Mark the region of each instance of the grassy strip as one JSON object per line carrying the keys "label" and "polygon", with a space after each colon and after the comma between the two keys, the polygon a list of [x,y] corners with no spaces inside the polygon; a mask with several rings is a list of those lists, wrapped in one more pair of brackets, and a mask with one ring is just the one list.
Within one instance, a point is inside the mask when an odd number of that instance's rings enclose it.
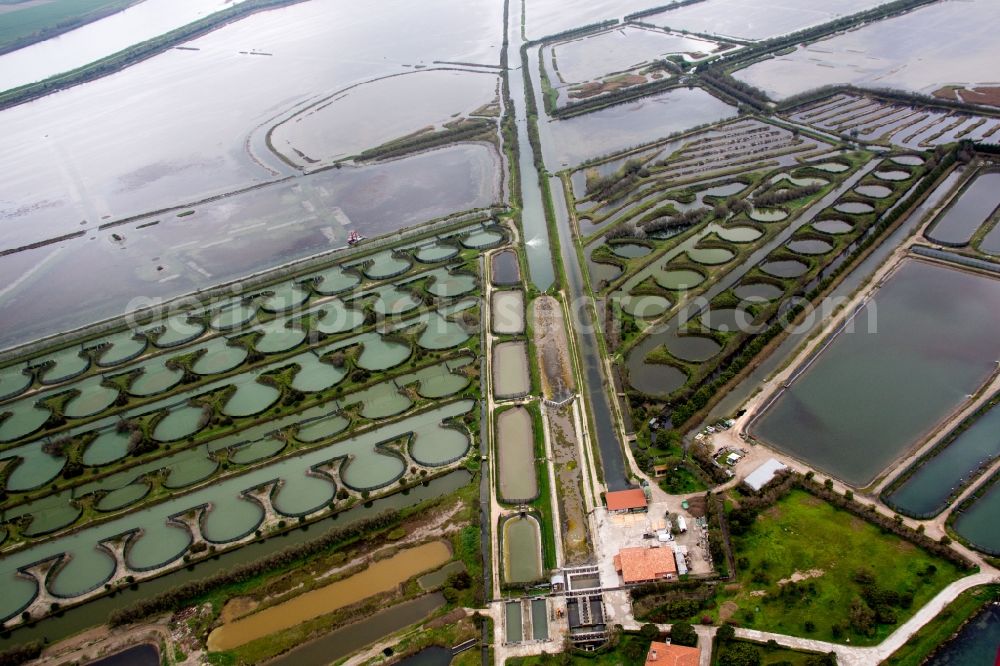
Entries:
{"label": "grassy strip", "polygon": [[[15,3],[12,11],[4,14],[4,19],[0,26],[0,55],[55,37],[87,24],[117,13],[130,6],[136,4],[139,0],[64,0],[60,2],[41,3],[36,5],[30,4],[24,8],[17,8]],[[0,4],[10,6],[9,0]]]}
{"label": "grassy strip", "polygon": [[970,620],[986,605],[997,600],[1000,595],[1000,585],[987,585],[969,589],[963,592],[928,623],[911,636],[901,647],[883,662],[884,666],[919,666],[925,663],[932,654],[958,632],[963,625]]}

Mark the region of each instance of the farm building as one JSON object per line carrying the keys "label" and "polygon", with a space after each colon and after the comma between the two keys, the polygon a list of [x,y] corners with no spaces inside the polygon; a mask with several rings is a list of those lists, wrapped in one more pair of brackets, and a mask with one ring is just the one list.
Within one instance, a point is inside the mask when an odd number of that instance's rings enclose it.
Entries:
{"label": "farm building", "polygon": [[663,580],[668,580],[676,577],[677,569],[673,549],[657,547],[635,547],[622,549],[614,558],[615,569],[622,577],[624,584],[628,585]]}
{"label": "farm building", "polygon": [[609,512],[616,513],[621,513],[642,512],[647,510],[647,499],[642,489],[630,489],[628,490],[608,492],[605,497],[606,505]]}

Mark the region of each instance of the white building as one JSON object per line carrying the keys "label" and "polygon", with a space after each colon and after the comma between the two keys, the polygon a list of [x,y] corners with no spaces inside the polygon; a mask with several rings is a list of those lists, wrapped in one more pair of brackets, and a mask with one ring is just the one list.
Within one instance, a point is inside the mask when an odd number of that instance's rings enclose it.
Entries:
{"label": "white building", "polygon": [[766,461],[745,477],[744,483],[754,491],[758,492],[773,479],[779,471],[787,469],[787,466],[776,459],[772,458]]}

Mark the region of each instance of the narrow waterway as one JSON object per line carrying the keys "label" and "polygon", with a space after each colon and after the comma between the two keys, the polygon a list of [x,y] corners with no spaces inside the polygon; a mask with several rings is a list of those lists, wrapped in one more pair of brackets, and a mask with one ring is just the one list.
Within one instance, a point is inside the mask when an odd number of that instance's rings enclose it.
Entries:
{"label": "narrow waterway", "polygon": [[508,50],[509,62],[519,65],[507,71],[517,130],[519,156],[518,160],[522,203],[522,225],[530,282],[541,291],[545,291],[555,283],[555,277],[541,191],[528,132],[527,110],[523,75],[520,65],[521,29],[523,6],[520,2],[511,1],[510,21],[508,26],[509,44]]}

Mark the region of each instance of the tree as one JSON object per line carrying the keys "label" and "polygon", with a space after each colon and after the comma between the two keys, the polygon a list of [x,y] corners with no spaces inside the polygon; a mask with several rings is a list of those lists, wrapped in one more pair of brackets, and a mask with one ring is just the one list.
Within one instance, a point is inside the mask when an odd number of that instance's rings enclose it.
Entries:
{"label": "tree", "polygon": [[659,635],[659,631],[655,624],[648,623],[643,625],[640,630],[640,634],[643,638],[647,640],[651,640],[655,639]]}
{"label": "tree", "polygon": [[718,642],[727,642],[735,638],[735,629],[731,625],[725,624],[718,629],[715,637]]}
{"label": "tree", "polygon": [[722,647],[719,653],[718,666],[759,666],[762,662],[761,656],[759,650],[754,646],[745,642],[731,642]]}
{"label": "tree", "polygon": [[698,639],[697,634],[691,624],[684,622],[673,623],[670,632],[670,636],[672,643],[683,646],[693,647],[697,645]]}

